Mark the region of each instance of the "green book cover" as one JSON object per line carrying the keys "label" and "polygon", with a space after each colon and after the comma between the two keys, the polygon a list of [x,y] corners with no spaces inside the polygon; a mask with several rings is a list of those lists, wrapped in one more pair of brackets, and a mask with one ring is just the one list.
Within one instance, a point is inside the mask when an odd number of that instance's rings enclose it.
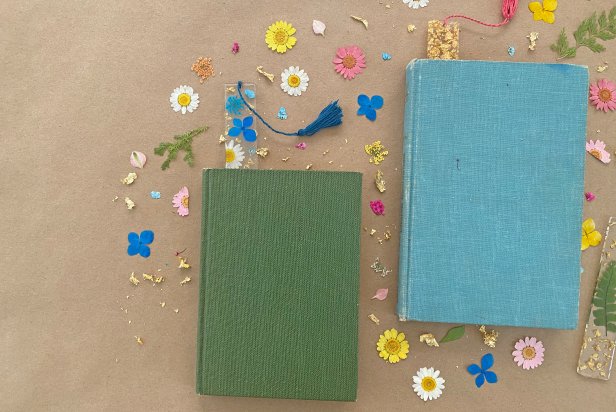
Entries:
{"label": "green book cover", "polygon": [[351,401],[356,399],[357,381],[358,298],[361,209],[361,174],[352,172],[206,169],[203,173],[203,197],[200,294],[196,389],[199,394],[216,395]]}

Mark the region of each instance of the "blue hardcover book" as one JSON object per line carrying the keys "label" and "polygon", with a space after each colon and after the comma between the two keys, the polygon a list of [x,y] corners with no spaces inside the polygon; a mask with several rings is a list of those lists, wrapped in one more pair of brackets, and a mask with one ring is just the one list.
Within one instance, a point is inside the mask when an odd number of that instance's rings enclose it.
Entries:
{"label": "blue hardcover book", "polygon": [[578,320],[580,257],[588,80],[588,68],[574,65],[444,60],[414,60],[408,66],[404,137],[404,162],[398,305],[396,309],[401,320],[574,329]]}

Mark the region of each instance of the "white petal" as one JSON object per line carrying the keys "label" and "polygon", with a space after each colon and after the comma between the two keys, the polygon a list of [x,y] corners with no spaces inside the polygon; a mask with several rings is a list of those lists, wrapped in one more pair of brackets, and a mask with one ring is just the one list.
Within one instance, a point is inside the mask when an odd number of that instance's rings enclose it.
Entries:
{"label": "white petal", "polygon": [[185,114],[186,112],[186,106],[182,106],[181,108],[182,114]]}
{"label": "white petal", "polygon": [[317,20],[313,20],[313,32],[316,34],[324,35],[324,32],[326,28],[326,25],[322,22]]}

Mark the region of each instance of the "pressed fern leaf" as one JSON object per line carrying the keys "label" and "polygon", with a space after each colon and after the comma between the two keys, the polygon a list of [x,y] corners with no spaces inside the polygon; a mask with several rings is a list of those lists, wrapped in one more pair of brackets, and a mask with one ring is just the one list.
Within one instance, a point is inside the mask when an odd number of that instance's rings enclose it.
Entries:
{"label": "pressed fern leaf", "polygon": [[598,40],[606,41],[616,38],[616,6],[613,6],[608,15],[604,10],[598,17],[596,12],[591,16],[581,22],[578,28],[572,33],[575,41],[575,46],[571,47],[568,42],[564,27],[558,38],[558,40],[549,47],[558,54],[559,58],[567,58],[576,56],[576,50],[580,47],[586,47],[596,53],[601,52],[605,50],[605,46],[599,43]]}
{"label": "pressed fern leaf", "polygon": [[595,326],[602,326],[606,328],[606,336],[608,332],[616,332],[616,261],[610,261],[600,276],[595,292],[593,300],[593,304],[595,308],[593,312]]}
{"label": "pressed fern leaf", "polygon": [[162,163],[161,168],[163,171],[169,168],[171,161],[176,159],[179,151],[183,151],[186,153],[183,159],[188,165],[192,167],[194,163],[194,158],[192,150],[192,143],[194,138],[208,129],[208,126],[194,129],[183,134],[174,136],[175,142],[161,142],[159,146],[153,150],[155,154],[161,156],[168,152],[167,159]]}

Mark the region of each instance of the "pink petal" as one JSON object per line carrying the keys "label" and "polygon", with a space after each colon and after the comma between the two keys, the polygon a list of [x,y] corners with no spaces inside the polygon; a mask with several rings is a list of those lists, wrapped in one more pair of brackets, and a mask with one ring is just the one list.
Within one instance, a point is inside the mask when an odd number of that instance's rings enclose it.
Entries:
{"label": "pink petal", "polygon": [[525,346],[525,344],[523,340],[519,340],[521,341],[516,342],[515,347],[518,351],[521,351]]}
{"label": "pink petal", "polygon": [[183,206],[180,206],[178,209],[178,215],[182,216],[186,216],[189,215],[189,209]]}
{"label": "pink petal", "polygon": [[530,340],[530,345],[534,347],[537,341],[538,340],[534,337],[531,337]]}
{"label": "pink petal", "polygon": [[606,103],[609,109],[611,110],[615,110],[616,108],[616,102],[615,102],[612,100],[611,100]]}
{"label": "pink petal", "polygon": [[375,294],[371,299],[375,299],[375,298],[381,301],[382,301],[387,298],[388,292],[388,288],[381,288],[383,289],[378,289]]}
{"label": "pink petal", "polygon": [[599,89],[595,84],[591,84],[590,87],[590,91],[591,93],[596,95],[597,93],[598,95]]}
{"label": "pink petal", "polygon": [[334,57],[333,63],[339,65],[337,64],[342,64],[342,59],[337,57],[335,59]]}
{"label": "pink petal", "polygon": [[600,79],[602,80],[599,80],[597,84],[598,84],[599,88],[603,89],[604,88],[606,87],[606,80],[604,79]]}
{"label": "pink petal", "polygon": [[347,54],[345,49],[343,48],[338,48],[336,52],[336,55],[341,58],[344,58],[346,55]]}

